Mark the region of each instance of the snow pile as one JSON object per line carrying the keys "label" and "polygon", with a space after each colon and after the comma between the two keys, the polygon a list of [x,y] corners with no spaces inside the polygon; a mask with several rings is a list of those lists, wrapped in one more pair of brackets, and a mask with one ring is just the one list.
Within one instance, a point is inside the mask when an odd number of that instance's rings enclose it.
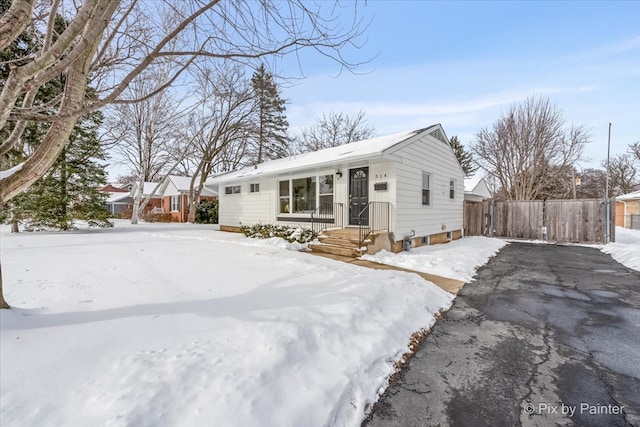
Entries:
{"label": "snow pile", "polygon": [[603,246],[602,251],[611,255],[615,260],[632,269],[640,271],[640,230],[633,230],[621,227],[616,227],[615,236],[616,242]]}
{"label": "snow pile", "polygon": [[[15,308],[0,311],[0,415],[3,426],[79,425],[139,426],[226,425],[258,426],[273,425],[360,425],[366,405],[376,400],[415,331],[433,325],[435,313],[450,306],[454,297],[412,273],[367,269],[285,249],[289,245],[278,239],[259,240],[217,231],[213,226],[184,224],[142,224],[132,227],[117,221],[115,229],[81,231],[70,233],[26,233],[12,235],[2,226],[2,258],[6,297]],[[464,259],[465,255],[449,253],[449,259]]]}
{"label": "snow pile", "polygon": [[446,244],[422,246],[409,251],[395,254],[387,251],[381,251],[373,255],[363,255],[362,259],[380,263],[433,274],[466,282],[471,281],[477,268],[483,265],[503,247],[507,242],[499,239],[476,236],[452,241]]}

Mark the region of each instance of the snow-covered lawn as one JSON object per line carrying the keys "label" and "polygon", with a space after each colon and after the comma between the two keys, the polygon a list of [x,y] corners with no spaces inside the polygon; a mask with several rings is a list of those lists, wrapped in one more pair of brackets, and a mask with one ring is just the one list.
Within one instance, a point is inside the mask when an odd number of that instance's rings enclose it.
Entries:
{"label": "snow-covered lawn", "polygon": [[364,255],[363,259],[417,271],[420,271],[467,282],[471,281],[477,268],[485,264],[491,256],[495,255],[507,242],[503,240],[479,236],[474,236],[452,241],[443,245],[437,245],[423,246],[411,249],[409,252],[393,253],[384,250],[372,255]]}
{"label": "snow-covered lawn", "polygon": [[[3,426],[197,426],[289,426],[360,425],[367,404],[376,400],[415,331],[433,326],[435,314],[451,305],[453,296],[412,273],[368,269],[289,250],[283,240],[250,240],[241,235],[219,232],[214,227],[185,224],[142,224],[134,227],[120,221],[115,229],[57,233],[24,233],[12,235],[2,226],[2,264],[6,297],[14,308],[0,312],[0,419]],[[435,263],[467,276],[490,255],[467,256],[482,250],[475,246],[468,252],[464,240],[447,246],[447,255]],[[428,268],[429,272],[446,275],[445,270]]]}
{"label": "snow-covered lawn", "polygon": [[616,227],[615,236],[616,242],[607,244],[601,248],[603,252],[611,254],[612,257],[619,262],[630,268],[640,271],[640,230],[632,230],[621,227]]}

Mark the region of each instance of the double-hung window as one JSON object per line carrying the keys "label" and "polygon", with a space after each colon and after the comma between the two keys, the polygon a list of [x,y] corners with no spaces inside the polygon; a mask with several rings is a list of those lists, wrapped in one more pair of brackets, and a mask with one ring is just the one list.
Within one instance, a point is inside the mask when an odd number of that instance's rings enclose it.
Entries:
{"label": "double-hung window", "polygon": [[430,174],[423,171],[422,176],[422,205],[430,205]]}
{"label": "double-hung window", "polygon": [[290,180],[285,181],[279,181],[279,213],[290,213]]}
{"label": "double-hung window", "polygon": [[334,179],[333,175],[324,175],[318,177],[318,191],[319,195],[318,197],[319,205],[321,213],[329,214],[333,213],[333,201],[334,183]]}
{"label": "double-hung window", "polygon": [[451,179],[450,181],[449,196],[450,199],[455,199],[455,180]]}
{"label": "double-hung window", "polygon": [[171,201],[170,199],[171,205],[171,211],[179,211],[180,209],[180,196],[171,196]]}

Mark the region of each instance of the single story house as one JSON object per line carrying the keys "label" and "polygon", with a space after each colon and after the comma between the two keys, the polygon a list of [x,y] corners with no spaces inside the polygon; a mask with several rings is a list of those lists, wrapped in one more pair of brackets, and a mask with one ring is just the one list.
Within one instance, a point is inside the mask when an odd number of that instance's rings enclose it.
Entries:
{"label": "single story house", "polygon": [[108,192],[109,195],[106,201],[106,209],[110,212],[112,216],[118,216],[121,212],[131,210],[133,205],[133,200],[129,193],[129,192],[119,192]]}
{"label": "single story house", "polygon": [[[151,211],[155,213],[162,213],[162,196],[159,191],[159,188],[154,194],[153,192],[158,184],[157,182],[144,182],[141,200],[143,200],[151,194],[153,193],[148,203],[145,207],[144,211],[147,212]],[[131,186],[130,195],[134,202],[139,190],[139,186],[134,182]]]}
{"label": "single story house", "polygon": [[99,189],[102,192],[107,193],[107,198],[105,202],[105,209],[109,211],[112,216],[117,216],[123,211],[132,209],[132,204],[133,200],[129,193],[130,191],[125,184],[124,187],[117,184],[109,184]]}
{"label": "single story house", "polygon": [[616,205],[615,209],[616,215],[616,219],[615,224],[622,227],[634,229],[640,229],[640,190],[616,197]]}
{"label": "single story house", "polygon": [[[170,213],[172,218],[172,222],[188,222],[188,196],[192,177],[178,176],[168,175],[163,182],[157,193],[162,199],[163,213]],[[218,196],[218,192],[213,188],[204,187],[202,190],[198,201],[207,200],[217,200]]]}
{"label": "single story house", "polygon": [[464,200],[471,202],[481,202],[485,200],[490,199],[492,196],[487,184],[484,178],[464,178]]}
{"label": "single story house", "polygon": [[398,252],[410,245],[414,246],[444,242],[462,237],[463,223],[464,175],[440,123],[422,129],[394,134],[262,163],[255,166],[214,177],[207,181],[206,186],[219,185],[220,230],[238,231],[242,225],[251,225],[259,223],[326,228],[331,229],[355,230],[351,237],[359,236],[362,245],[363,228],[365,234],[384,232],[387,237],[370,252],[384,248]]}

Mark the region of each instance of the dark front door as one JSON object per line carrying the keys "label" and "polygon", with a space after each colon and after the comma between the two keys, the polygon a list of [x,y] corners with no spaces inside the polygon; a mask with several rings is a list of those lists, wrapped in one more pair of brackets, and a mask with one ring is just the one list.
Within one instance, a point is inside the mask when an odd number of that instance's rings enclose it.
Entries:
{"label": "dark front door", "polygon": [[[350,169],[349,194],[349,225],[359,225],[359,215],[368,204],[368,167]],[[368,225],[368,213],[365,212],[362,216],[362,225]]]}

